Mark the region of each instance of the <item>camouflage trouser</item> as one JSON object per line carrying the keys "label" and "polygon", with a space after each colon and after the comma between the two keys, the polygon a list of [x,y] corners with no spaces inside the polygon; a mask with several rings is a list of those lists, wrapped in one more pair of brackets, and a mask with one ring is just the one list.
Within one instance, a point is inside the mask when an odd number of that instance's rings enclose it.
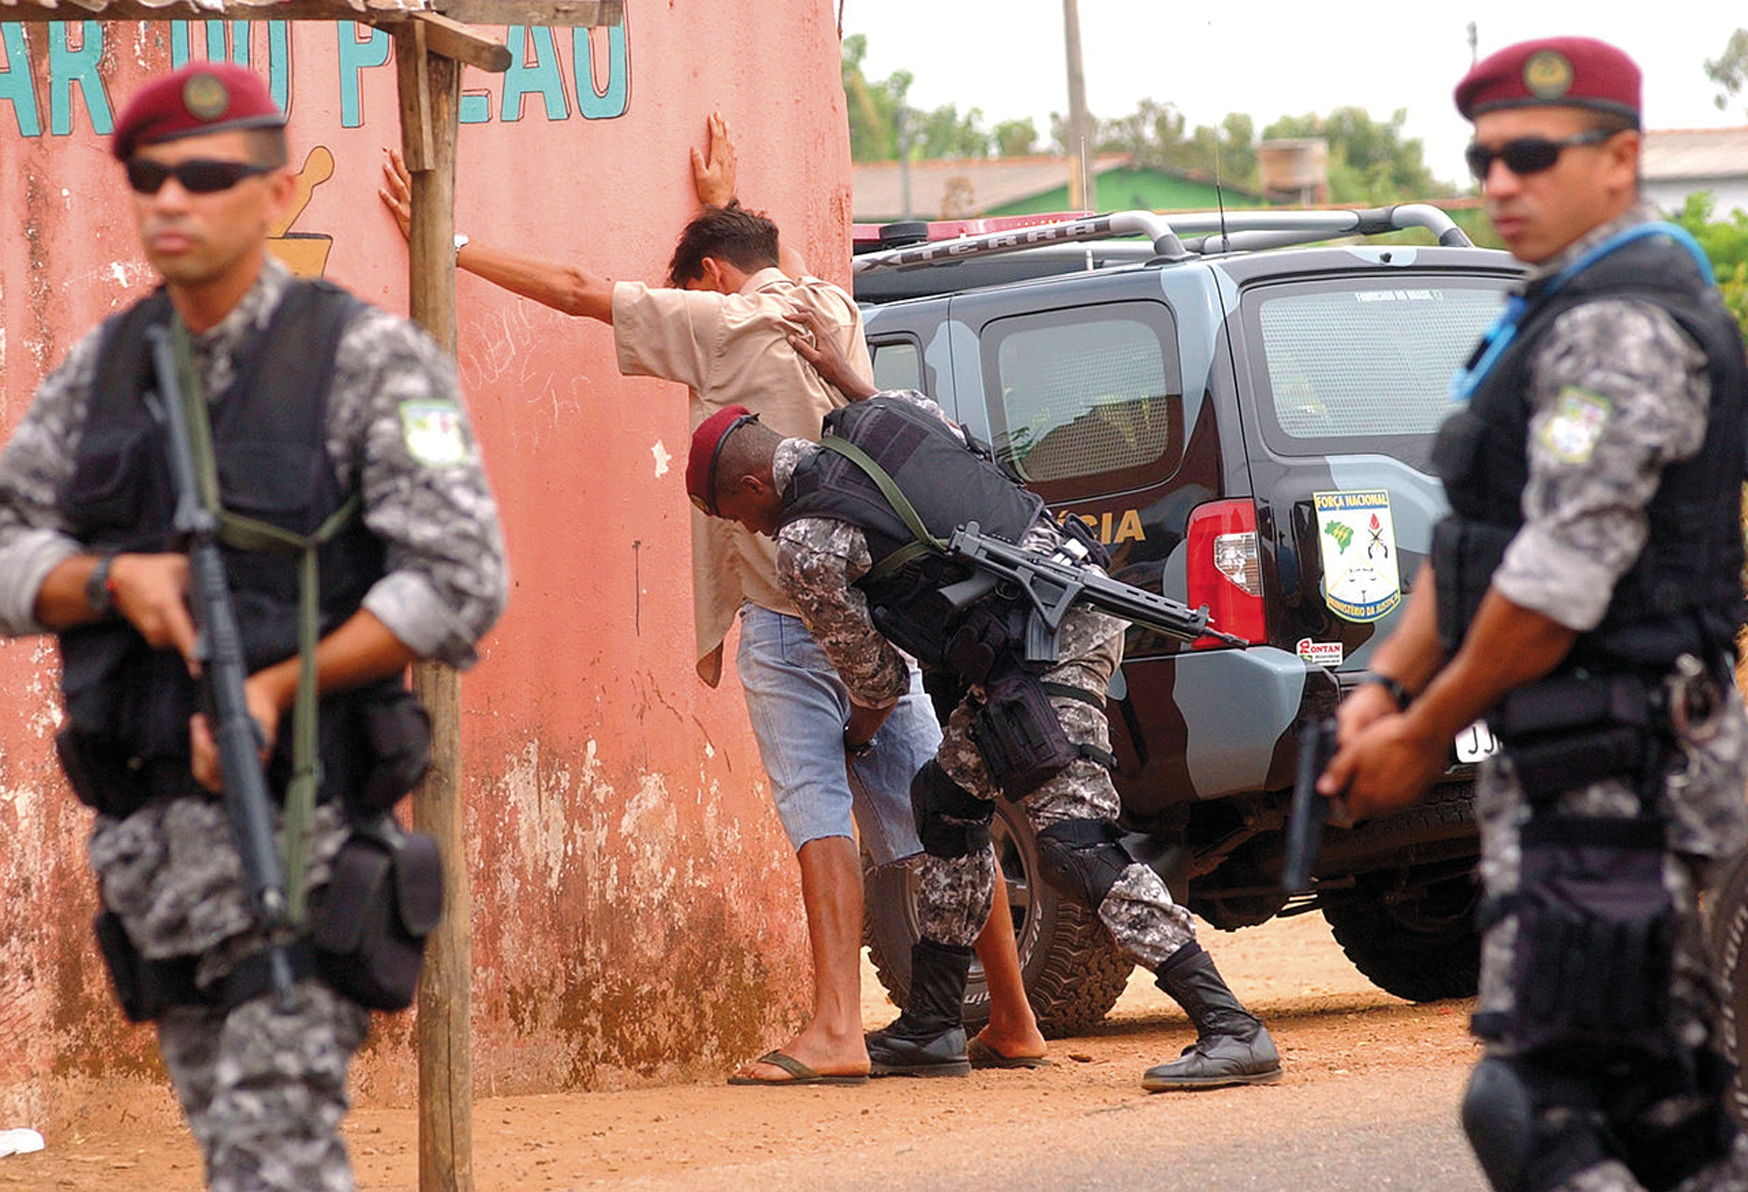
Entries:
{"label": "camouflage trouser", "polygon": [[[1190,912],[1175,904],[1161,879],[1147,866],[1133,862],[1118,878],[1096,911],[1118,944],[1137,962],[1153,969],[1195,936]],[[920,926],[923,937],[940,944],[970,946],[985,922],[994,890],[995,868],[992,851],[984,848],[962,858],[944,859],[924,854],[918,861]],[[1070,740],[1110,751],[1109,729],[1102,702],[1112,673],[1121,660],[1123,633],[1107,631],[1103,640],[1075,649],[1076,636],[1109,624],[1108,618],[1075,610],[1063,625],[1063,661],[1042,676],[1046,682],[1075,688],[1101,700],[1100,706],[1052,693],[1051,702]],[[1115,821],[1121,805],[1108,771],[1099,763],[1082,757],[1019,802],[1035,831],[1066,820]],[[969,696],[949,716],[937,761],[944,771],[964,789],[987,801],[1000,797],[968,729],[979,703]]]}
{"label": "camouflage trouser", "polygon": [[354,1182],[339,1127],[349,1105],[345,1081],[350,1058],[363,1041],[368,1025],[368,1012],[311,977],[296,984],[291,1009],[281,1013],[271,993],[245,1002],[227,1014],[205,1007],[176,1007],[158,1020],[159,1045],[181,1105],[205,1159],[209,1187],[216,1192],[352,1192]]}
{"label": "camouflage trouser", "polygon": [[[1699,896],[1720,874],[1708,859],[1671,851],[1664,856],[1664,883],[1680,916],[1671,988],[1670,1026],[1681,1046],[1694,1050],[1720,1048],[1718,1013],[1720,996],[1699,911]],[[1508,759],[1496,758],[1483,767],[1477,786],[1476,800],[1482,840],[1481,880],[1488,898],[1506,897],[1519,889],[1522,858],[1520,831],[1529,818],[1530,810]],[[1515,1005],[1514,966],[1518,918],[1508,912],[1483,935],[1481,976],[1477,1013],[1484,1018],[1508,1014]],[[1622,817],[1636,814],[1639,798],[1625,780],[1608,780],[1561,794],[1556,801],[1560,813],[1596,817]],[[1748,750],[1748,727],[1739,716],[1729,716],[1697,764],[1696,783],[1708,780],[1714,768],[1720,781],[1733,785],[1740,800],[1742,755]],[[1748,1192],[1748,1139],[1738,1136],[1732,1153],[1707,1165],[1676,1185],[1677,1192]],[[1559,1184],[1554,1192],[1641,1192],[1642,1186],[1623,1161],[1611,1159],[1582,1169]],[[1570,1108],[1555,1106],[1540,1110],[1540,1125],[1550,1134],[1577,1119]],[[1647,1104],[1637,1116],[1648,1122],[1679,1107],[1675,1101]],[[1504,1043],[1488,1042],[1488,1055],[1509,1056],[1513,1050]],[[1680,800],[1679,780],[1669,785],[1667,798]]]}

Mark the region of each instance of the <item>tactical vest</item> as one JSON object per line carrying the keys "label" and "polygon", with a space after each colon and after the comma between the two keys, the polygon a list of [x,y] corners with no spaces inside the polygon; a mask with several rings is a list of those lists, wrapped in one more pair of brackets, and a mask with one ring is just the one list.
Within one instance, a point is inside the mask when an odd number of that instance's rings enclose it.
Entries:
{"label": "tactical vest", "polygon": [[1690,253],[1668,236],[1649,235],[1608,251],[1548,293],[1556,279],[1544,279],[1526,290],[1516,338],[1474,387],[1468,405],[1447,419],[1436,440],[1432,461],[1453,509],[1434,529],[1432,559],[1437,579],[1438,630],[1447,655],[1459,647],[1509,543],[1523,525],[1522,498],[1528,477],[1529,392],[1533,355],[1556,316],[1582,303],[1618,298],[1649,302],[1666,311],[1706,354],[1711,395],[1706,435],[1697,455],[1667,467],[1647,508],[1649,536],[1635,564],[1619,579],[1601,624],[1579,638],[1566,664],[1603,670],[1665,665],[1683,651],[1710,658],[1732,640],[1742,605],[1741,487],[1744,475],[1744,388],[1748,381],[1740,332]]}
{"label": "tactical vest", "polygon": [[[823,436],[847,441],[872,458],[891,478],[933,538],[944,540],[963,524],[976,520],[982,532],[1016,543],[1037,518],[1044,504],[966,443],[943,420],[903,400],[876,397],[832,411],[823,420]],[[941,666],[946,616],[938,596],[940,589],[970,577],[971,568],[931,551],[916,551],[917,537],[864,470],[842,454],[823,448],[796,468],[779,517],[779,526],[807,517],[828,517],[858,526],[865,535],[874,567],[856,584],[866,595],[875,622],[884,634],[928,666]]]}
{"label": "tactical vest", "polygon": [[[249,337],[235,355],[233,379],[222,393],[209,395],[216,469],[226,509],[302,534],[312,532],[347,500],[326,452],[326,411],[338,341],[359,300],[327,283],[293,282],[266,328]],[[145,337],[148,326],[167,324],[171,305],[162,290],[105,323],[89,410],[60,506],[70,514],[69,532],[95,552],[156,552],[175,549],[174,497],[162,427],[147,404],[158,401]],[[117,617],[62,632],[63,689],[69,720],[84,736],[107,743],[132,765],[188,756],[188,717],[199,707],[199,693],[176,650],[153,650],[127,620]],[[250,673],[297,652],[297,558],[225,548],[225,563]],[[321,632],[325,634],[355,612],[371,585],[385,573],[381,542],[356,517],[319,551]],[[331,759],[333,736],[347,727],[324,716],[322,757]]]}

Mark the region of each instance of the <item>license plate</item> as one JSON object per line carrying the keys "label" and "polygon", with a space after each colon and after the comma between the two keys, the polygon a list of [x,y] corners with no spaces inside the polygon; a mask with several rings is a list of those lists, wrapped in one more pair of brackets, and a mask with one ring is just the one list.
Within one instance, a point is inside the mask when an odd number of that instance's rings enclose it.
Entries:
{"label": "license plate", "polygon": [[1459,761],[1465,763],[1477,763],[1497,752],[1500,745],[1483,719],[1475,722],[1456,736],[1455,743],[1455,751]]}

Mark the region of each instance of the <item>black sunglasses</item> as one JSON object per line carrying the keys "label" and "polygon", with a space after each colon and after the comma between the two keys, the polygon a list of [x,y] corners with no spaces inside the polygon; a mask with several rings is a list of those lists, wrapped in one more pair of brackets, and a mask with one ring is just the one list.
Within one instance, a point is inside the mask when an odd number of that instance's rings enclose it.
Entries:
{"label": "black sunglasses", "polygon": [[1526,137],[1513,140],[1496,149],[1473,143],[1466,148],[1465,158],[1471,172],[1478,181],[1485,181],[1495,160],[1501,161],[1514,175],[1523,176],[1542,172],[1554,166],[1563,150],[1570,147],[1602,143],[1614,136],[1615,132],[1602,129],[1593,129],[1562,139],[1550,139],[1539,137]]}
{"label": "black sunglasses", "polygon": [[245,178],[269,173],[279,167],[264,164],[226,160],[194,159],[171,165],[148,159],[135,157],[126,162],[126,172],[130,187],[140,194],[156,194],[167,179],[173,177],[184,190],[197,194],[215,193],[229,189]]}

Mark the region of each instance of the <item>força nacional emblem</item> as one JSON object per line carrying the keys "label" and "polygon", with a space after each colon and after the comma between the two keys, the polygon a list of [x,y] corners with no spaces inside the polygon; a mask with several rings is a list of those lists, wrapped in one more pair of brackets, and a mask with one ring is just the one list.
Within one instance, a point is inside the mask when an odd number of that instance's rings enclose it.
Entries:
{"label": "for\u00e7a nacional emblem", "polygon": [[1338,618],[1357,623],[1377,622],[1401,603],[1400,573],[1388,491],[1379,489],[1342,492],[1313,493],[1322,568],[1322,585],[1326,604]]}

